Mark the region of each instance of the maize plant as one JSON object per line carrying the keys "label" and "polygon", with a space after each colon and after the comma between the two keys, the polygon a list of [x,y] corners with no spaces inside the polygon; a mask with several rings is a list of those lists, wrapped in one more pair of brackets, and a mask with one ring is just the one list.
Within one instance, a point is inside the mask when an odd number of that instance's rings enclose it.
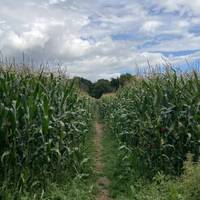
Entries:
{"label": "maize plant", "polygon": [[200,80],[199,76],[196,72],[184,76],[178,75],[174,72],[168,72],[162,75],[143,78],[135,78],[130,86],[121,89],[115,97],[104,98],[100,106],[100,111],[102,116],[108,124],[109,129],[117,139],[119,143],[123,162],[127,163],[127,168],[130,172],[136,170],[133,168],[139,168],[140,174],[143,175],[145,174],[151,178],[159,171],[161,171],[167,174],[180,175],[183,170],[183,163],[186,159],[188,153],[192,153],[194,162],[198,161],[199,157],[200,143]]}
{"label": "maize plant", "polygon": [[32,191],[39,190],[44,191],[49,181],[58,181],[63,177],[71,179],[78,174],[82,173],[84,167],[83,164],[86,159],[84,151],[84,143],[90,128],[90,122],[91,116],[89,110],[89,104],[88,100],[78,96],[77,92],[73,85],[73,81],[69,80],[60,76],[37,74],[0,69],[0,74],[0,194],[5,194],[7,190],[15,188],[14,194],[16,198],[24,191]]}

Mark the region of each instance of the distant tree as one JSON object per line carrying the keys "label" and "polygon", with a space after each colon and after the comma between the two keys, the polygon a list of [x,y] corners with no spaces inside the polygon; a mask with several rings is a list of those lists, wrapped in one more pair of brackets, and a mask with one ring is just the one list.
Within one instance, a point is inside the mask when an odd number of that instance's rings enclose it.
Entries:
{"label": "distant tree", "polygon": [[93,83],[90,81],[84,78],[80,77],[74,77],[75,82],[81,90],[86,92],[89,93],[90,93],[91,90],[93,86]]}
{"label": "distant tree", "polygon": [[124,86],[126,83],[130,82],[131,78],[132,80],[132,75],[128,73],[124,74],[122,74],[119,79],[120,86]]}
{"label": "distant tree", "polygon": [[110,81],[103,79],[98,80],[95,84],[94,82],[93,87],[90,94],[92,94],[90,95],[96,98],[100,98],[101,97],[103,93],[107,93],[112,92],[112,88],[110,82]]}
{"label": "distant tree", "polygon": [[109,81],[110,80],[101,79],[94,83],[84,78],[80,77],[74,77],[75,84],[83,91],[87,92],[89,95],[95,98],[99,98],[105,93],[116,92],[121,85],[122,87],[132,79],[132,75],[127,73],[122,75],[118,78],[113,78]]}
{"label": "distant tree", "polygon": [[119,78],[112,78],[110,82],[110,84],[114,91],[116,91],[119,87],[120,83],[119,82]]}

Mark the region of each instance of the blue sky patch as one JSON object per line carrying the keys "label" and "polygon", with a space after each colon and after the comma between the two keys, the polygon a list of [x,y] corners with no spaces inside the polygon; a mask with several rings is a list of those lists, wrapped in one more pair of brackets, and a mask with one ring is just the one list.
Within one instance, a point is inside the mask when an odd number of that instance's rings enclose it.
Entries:
{"label": "blue sky patch", "polygon": [[166,52],[162,51],[158,52],[161,53],[165,56],[167,57],[171,57],[174,56],[172,57],[186,56],[191,55],[195,53],[200,51],[200,49],[195,49],[197,50],[192,50],[178,51],[164,51]]}
{"label": "blue sky patch", "polygon": [[143,36],[136,34],[132,33],[134,34],[123,33],[125,34],[119,34],[113,35],[111,36],[113,40],[117,40],[118,41],[123,40],[121,41],[135,40],[141,39]]}

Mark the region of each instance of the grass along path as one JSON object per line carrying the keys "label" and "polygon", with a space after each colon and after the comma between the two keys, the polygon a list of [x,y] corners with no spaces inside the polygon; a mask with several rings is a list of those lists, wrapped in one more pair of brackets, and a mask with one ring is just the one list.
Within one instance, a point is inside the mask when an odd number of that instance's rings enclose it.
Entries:
{"label": "grass along path", "polygon": [[95,134],[94,138],[95,156],[95,171],[96,173],[98,178],[97,179],[98,193],[96,197],[96,200],[111,200],[111,198],[109,196],[109,192],[108,188],[110,183],[110,181],[106,176],[104,173],[104,163],[102,153],[103,149],[102,142],[104,132],[103,131],[103,125],[99,122],[97,118],[96,117],[95,126]]}

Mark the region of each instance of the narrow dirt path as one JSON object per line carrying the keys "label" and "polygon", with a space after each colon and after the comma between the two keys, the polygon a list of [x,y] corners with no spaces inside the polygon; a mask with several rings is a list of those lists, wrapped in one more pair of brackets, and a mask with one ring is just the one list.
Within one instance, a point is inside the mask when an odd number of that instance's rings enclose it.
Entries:
{"label": "narrow dirt path", "polygon": [[98,175],[97,184],[99,189],[98,194],[96,197],[96,200],[111,200],[111,198],[109,196],[108,185],[109,187],[110,182],[108,178],[103,174],[104,165],[102,157],[102,147],[103,129],[102,124],[98,122],[98,120],[95,121],[95,125],[96,133],[94,138],[95,154],[95,171]]}

